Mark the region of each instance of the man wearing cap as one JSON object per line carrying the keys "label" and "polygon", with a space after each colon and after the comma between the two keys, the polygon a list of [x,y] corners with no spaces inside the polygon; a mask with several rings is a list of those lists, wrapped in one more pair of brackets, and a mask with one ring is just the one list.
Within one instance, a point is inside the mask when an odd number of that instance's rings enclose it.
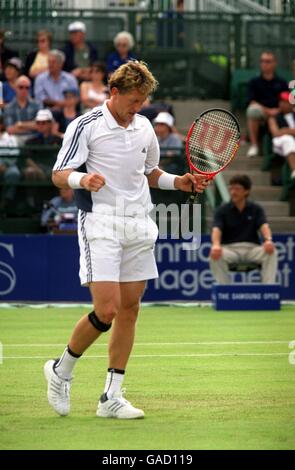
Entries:
{"label": "man wearing cap", "polygon": [[31,80],[23,74],[16,80],[16,97],[4,108],[4,121],[8,133],[18,135],[19,139],[25,140],[31,136],[36,129],[35,117],[37,113],[42,107],[40,103],[30,97],[29,92],[31,85]]}
{"label": "man wearing cap", "polygon": [[173,162],[172,157],[180,156],[182,148],[182,142],[178,134],[174,132],[174,118],[170,113],[166,112],[160,112],[154,120],[154,129],[157,136],[160,148],[160,168],[170,172],[173,171],[177,171],[179,168],[178,162]]}
{"label": "man wearing cap", "polygon": [[89,78],[89,66],[98,60],[96,48],[91,43],[85,40],[86,28],[85,23],[78,21],[76,21],[68,25],[69,39],[65,46],[64,51],[66,58],[64,68],[67,72],[71,72],[79,81],[88,80]]}
{"label": "man wearing cap", "polygon": [[291,178],[295,180],[295,115],[294,108],[289,99],[290,94],[287,90],[279,95],[279,113],[274,119],[273,117],[269,119],[269,128],[273,138],[273,149],[275,153],[287,159],[291,170]]}
{"label": "man wearing cap", "polygon": [[53,110],[59,110],[63,108],[65,103],[63,94],[66,89],[74,89],[78,91],[78,83],[75,77],[71,74],[62,70],[65,60],[65,56],[63,52],[58,50],[51,50],[48,59],[48,71],[38,75],[35,81],[34,88],[34,93],[36,98],[43,103],[45,107],[49,107]]}
{"label": "man wearing cap", "polygon": [[269,51],[264,51],[260,57],[260,75],[252,79],[248,85],[248,102],[249,104],[247,109],[248,131],[251,145],[248,151],[247,157],[253,157],[257,156],[259,151],[258,146],[259,133],[261,125],[271,117],[275,117],[278,113],[278,99],[280,92],[288,90],[288,85],[286,81],[276,75],[277,62],[274,54]]}
{"label": "man wearing cap", "polygon": [[[40,151],[39,148],[35,150],[30,150],[30,158],[27,158],[25,167],[23,173],[27,180],[43,180],[50,176],[52,165],[52,161],[56,154],[56,151],[54,151],[50,148],[48,152]],[[26,141],[26,145],[31,146],[60,146],[62,142],[61,138],[53,134],[53,128],[54,120],[51,111],[47,109],[38,110],[35,121],[38,133],[36,136]],[[36,163],[33,159],[35,156],[41,163]]]}

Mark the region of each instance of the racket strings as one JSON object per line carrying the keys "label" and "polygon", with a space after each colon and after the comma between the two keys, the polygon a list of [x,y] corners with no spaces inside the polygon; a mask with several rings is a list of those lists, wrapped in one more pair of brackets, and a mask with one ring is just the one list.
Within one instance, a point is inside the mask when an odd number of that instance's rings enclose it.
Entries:
{"label": "racket strings", "polygon": [[231,159],[235,152],[240,135],[238,126],[233,118],[228,114],[222,111],[213,111],[205,114],[197,121],[194,127],[188,143],[190,157],[192,164],[200,170],[207,173],[216,172],[227,164]]}

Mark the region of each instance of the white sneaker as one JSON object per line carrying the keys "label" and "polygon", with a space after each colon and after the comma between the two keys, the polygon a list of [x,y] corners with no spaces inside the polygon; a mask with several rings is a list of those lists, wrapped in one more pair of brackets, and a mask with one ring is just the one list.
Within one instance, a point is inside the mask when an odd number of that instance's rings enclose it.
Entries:
{"label": "white sneaker", "polygon": [[256,145],[251,145],[247,153],[247,157],[250,158],[257,156],[258,156],[259,150],[258,146]]}
{"label": "white sneaker", "polygon": [[48,387],[47,392],[48,401],[51,406],[59,415],[64,416],[68,415],[70,411],[70,388],[71,380],[66,380],[59,377],[55,372],[53,367],[56,362],[55,360],[50,360],[45,363],[44,367],[44,371],[45,377],[48,383]]}
{"label": "white sneaker", "polygon": [[133,407],[130,402],[123,397],[124,391],[123,389],[122,391],[113,393],[113,394],[109,399],[105,393],[101,397],[99,401],[97,410],[96,415],[99,417],[110,418],[125,419],[129,419],[144,418],[144,412],[140,409]]}

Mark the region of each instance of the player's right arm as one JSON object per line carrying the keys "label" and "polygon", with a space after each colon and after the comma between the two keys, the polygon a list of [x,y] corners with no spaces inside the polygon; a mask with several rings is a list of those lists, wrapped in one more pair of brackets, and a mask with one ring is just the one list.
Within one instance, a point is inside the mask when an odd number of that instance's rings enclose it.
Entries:
{"label": "player's right arm", "polygon": [[[53,184],[60,188],[87,189],[85,190],[97,192],[105,183],[105,178],[101,175],[97,173],[86,173],[86,163],[89,154],[88,143],[88,126],[90,119],[81,116],[70,123],[64,136],[62,147],[58,153],[57,160],[53,168],[52,178]],[[70,174],[71,176],[69,181]]]}
{"label": "player's right arm", "polygon": [[[80,181],[80,185],[82,189],[86,189],[87,190],[96,192],[104,186],[105,182],[105,178],[101,175],[96,173],[90,174],[85,174]],[[68,170],[53,171],[52,176],[52,180],[53,184],[59,188],[63,189],[72,187],[68,183],[68,179],[70,174],[75,170],[71,169],[66,169]]]}

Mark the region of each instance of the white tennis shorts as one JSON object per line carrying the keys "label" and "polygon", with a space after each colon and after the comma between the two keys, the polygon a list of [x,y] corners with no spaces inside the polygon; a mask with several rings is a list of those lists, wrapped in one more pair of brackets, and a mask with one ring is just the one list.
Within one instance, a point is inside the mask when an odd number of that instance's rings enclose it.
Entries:
{"label": "white tennis shorts", "polygon": [[100,281],[129,282],[152,279],[158,277],[158,273],[154,253],[154,247],[158,234],[158,230],[157,226],[149,216],[140,218],[128,217],[123,217],[86,212],[80,210],[78,221],[78,235],[80,251],[80,272],[79,272],[81,284],[85,286],[92,282]]}

